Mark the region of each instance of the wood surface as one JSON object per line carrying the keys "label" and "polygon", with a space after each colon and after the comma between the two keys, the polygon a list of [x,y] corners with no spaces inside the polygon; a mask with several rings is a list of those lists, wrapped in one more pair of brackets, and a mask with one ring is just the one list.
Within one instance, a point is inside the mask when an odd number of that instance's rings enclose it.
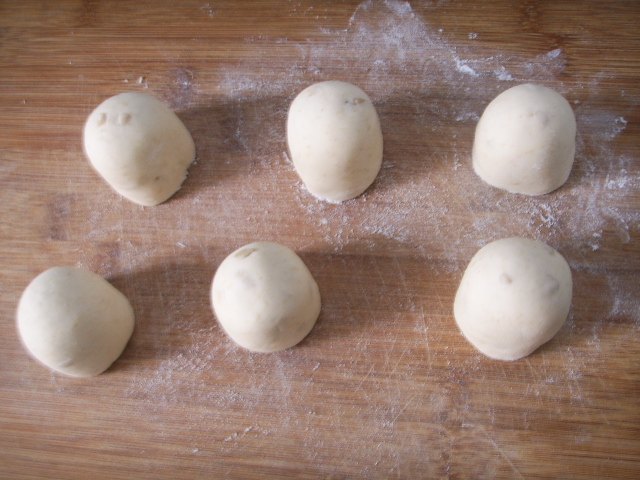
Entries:
{"label": "wood surface", "polygon": [[[634,1],[332,2],[281,1],[0,1],[0,316],[0,478],[43,478],[640,478],[640,41],[640,3]],[[456,287],[471,256],[486,242],[513,235],[542,239],[560,251],[571,264],[574,281],[573,309],[561,333],[531,356],[516,362],[497,362],[481,356],[461,337],[451,313]],[[76,380],[52,373],[27,356],[17,336],[14,317],[19,295],[33,277],[53,265],[81,265],[106,277],[131,300],[136,314],[136,330],[122,357],[104,375]],[[217,265],[232,250],[253,240],[274,240],[296,249],[318,281],[324,305],[317,326],[299,346],[274,355],[251,354],[235,346],[221,331],[209,307],[208,289]],[[350,80],[369,93],[380,115],[385,143],[383,171],[363,197],[339,205],[318,203],[303,189],[286,154],[285,123],[288,104],[307,84],[326,79]],[[567,185],[550,195],[529,198],[492,189],[475,176],[469,163],[474,127],[485,105],[502,90],[532,80],[559,90],[575,108],[579,131],[576,161]],[[117,196],[93,170],[83,156],[81,136],[84,119],[99,102],[121,91],[146,91],[171,105],[189,128],[197,145],[197,160],[178,195],[159,207],[141,208]]]}

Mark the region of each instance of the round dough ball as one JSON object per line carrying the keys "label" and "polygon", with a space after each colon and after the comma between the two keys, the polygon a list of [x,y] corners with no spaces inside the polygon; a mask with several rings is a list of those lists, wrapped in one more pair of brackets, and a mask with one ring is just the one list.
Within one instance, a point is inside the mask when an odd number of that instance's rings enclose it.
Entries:
{"label": "round dough ball", "polygon": [[221,326],[236,343],[249,350],[259,352],[271,352],[286,349],[299,343],[312,329],[319,315],[321,302],[318,286],[302,260],[289,248],[275,243],[265,242],[256,242],[244,246],[229,255],[220,265],[213,279],[211,297],[214,312]]}
{"label": "round dough ball", "polygon": [[541,85],[523,84],[511,88],[500,94],[487,106],[476,128],[472,157],[474,170],[484,181],[493,186],[510,192],[531,195],[546,194],[562,186],[569,176],[574,159],[575,151],[576,123],[574,114],[568,102],[558,93]]}
{"label": "round dough ball", "polygon": [[115,191],[131,201],[144,206],[152,206],[163,202],[172,196],[180,187],[186,177],[188,168],[195,158],[195,147],[192,137],[180,119],[164,104],[148,94],[128,92],[116,95],[104,101],[89,115],[84,128],[84,148],[88,158],[95,169]]}
{"label": "round dough ball", "polygon": [[104,279],[96,274],[83,269],[70,267],[54,267],[40,274],[27,286],[20,300],[17,313],[17,323],[19,334],[27,350],[38,360],[49,368],[67,375],[78,377],[94,376],[103,372],[120,356],[132,334],[134,323],[134,312],[127,298]]}
{"label": "round dough ball", "polygon": [[481,248],[472,259],[465,272],[457,292],[454,304],[454,315],[459,328],[470,343],[485,355],[498,360],[516,360],[529,354],[553,337],[564,323],[570,308],[572,292],[572,280],[570,268],[564,258],[554,249],[539,241],[515,237],[495,241]]}
{"label": "round dough ball", "polygon": [[364,192],[373,182],[381,167],[383,148],[383,140],[378,115],[370,99],[360,88],[342,81],[325,81],[309,86],[298,95],[292,103],[288,114],[287,129],[288,146],[294,166],[309,192],[320,199],[332,202],[339,202],[353,198]]}

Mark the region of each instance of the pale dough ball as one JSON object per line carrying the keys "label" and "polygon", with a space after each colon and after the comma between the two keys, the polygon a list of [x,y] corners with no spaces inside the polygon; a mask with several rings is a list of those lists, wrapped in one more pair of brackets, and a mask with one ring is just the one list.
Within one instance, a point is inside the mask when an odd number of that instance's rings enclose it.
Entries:
{"label": "pale dough ball", "polygon": [[481,248],[472,259],[464,274],[455,298],[454,313],[457,324],[468,341],[484,354],[492,358],[502,360],[516,360],[529,354],[553,337],[562,326],[569,312],[572,294],[572,278],[570,269],[566,261],[556,250],[539,241],[515,237],[495,241]]}
{"label": "pale dough ball", "polygon": [[141,93],[121,93],[104,101],[89,115],[84,128],[84,148],[87,156],[95,169],[115,191],[131,201],[144,206],[152,206],[161,203],[171,197],[180,187],[186,177],[188,168],[195,158],[195,145],[189,132],[179,118],[164,104],[150,95]]}
{"label": "pale dough ball", "polygon": [[474,170],[484,181],[493,186],[514,193],[537,195],[549,193],[564,184],[570,173],[574,159],[575,151],[576,123],[574,114],[568,102],[558,93],[541,85],[523,84],[511,88],[500,94],[487,106],[476,128],[472,157]]}
{"label": "pale dough ball", "polygon": [[49,368],[67,375],[78,377],[94,376],[104,371],[120,356],[132,334],[134,323],[134,313],[130,304],[125,296],[100,276],[84,269],[68,267],[54,267],[38,275],[26,288],[20,300],[17,313],[17,324],[19,333],[25,347],[35,358]]}
{"label": "pale dough ball", "polygon": [[214,312],[221,326],[237,344],[252,351],[263,352],[279,351],[296,345],[310,332],[319,315],[321,302],[318,286],[302,260],[289,248],[275,243],[265,242],[256,242],[244,246],[229,255],[220,265],[214,277],[211,290],[211,299]]}
{"label": "pale dough ball", "polygon": [[383,148],[383,140],[378,115],[370,99],[360,88],[342,81],[325,81],[309,86],[298,95],[292,103],[288,114],[287,129],[288,146],[294,166],[309,192],[320,199],[335,202],[339,202],[356,197],[365,191],[373,182],[381,167]]}

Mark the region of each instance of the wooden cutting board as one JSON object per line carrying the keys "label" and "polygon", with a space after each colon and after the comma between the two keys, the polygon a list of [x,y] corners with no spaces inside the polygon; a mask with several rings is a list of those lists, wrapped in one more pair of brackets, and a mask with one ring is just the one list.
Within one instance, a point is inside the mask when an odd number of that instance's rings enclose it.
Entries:
{"label": "wooden cutting board", "polygon": [[[407,2],[125,1],[0,2],[0,259],[0,477],[5,478],[468,478],[640,478],[640,111],[639,2]],[[528,358],[509,363],[489,360],[475,351],[458,332],[452,316],[453,297],[464,268],[475,251],[492,240],[517,235],[541,239],[562,252],[573,270],[574,294],[571,315],[557,337]],[[53,265],[81,265],[106,277],[133,302],[137,327],[124,354],[107,373],[87,380],[52,374],[27,356],[17,337],[13,317],[20,293],[35,275]],[[277,354],[251,354],[233,345],[218,327],[209,307],[208,290],[215,268],[230,251],[253,240],[274,240],[297,250],[319,283],[324,305],[317,326],[299,346]],[[385,141],[384,166],[375,184],[361,197],[337,206],[316,201],[302,187],[286,154],[285,123],[288,104],[307,84],[326,79],[350,80],[370,94],[380,115]],[[539,198],[513,195],[483,185],[470,168],[470,150],[476,121],[491,98],[513,85],[533,81],[558,89],[572,103],[578,122],[578,150],[572,174],[564,188]],[[159,207],[141,208],[119,197],[94,172],[82,154],[81,133],[85,118],[101,100],[121,91],[146,91],[171,104],[191,131],[197,146],[197,160],[178,195]]]}

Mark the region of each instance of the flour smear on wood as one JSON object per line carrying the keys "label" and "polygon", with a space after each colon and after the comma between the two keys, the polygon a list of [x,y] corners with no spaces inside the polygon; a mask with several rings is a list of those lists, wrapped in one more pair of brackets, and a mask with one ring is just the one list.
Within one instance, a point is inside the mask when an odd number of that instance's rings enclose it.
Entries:
{"label": "flour smear on wood", "polygon": [[[640,330],[638,287],[618,273],[623,265],[602,263],[601,250],[621,248],[639,235],[640,212],[624,208],[624,199],[640,190],[638,163],[617,141],[626,132],[628,111],[609,111],[595,101],[603,83],[610,79],[604,73],[580,84],[566,84],[560,78],[566,67],[566,53],[559,48],[529,56],[479,49],[483,32],[468,32],[457,45],[445,30],[429,23],[428,11],[418,14],[407,1],[365,2],[356,9],[343,30],[325,29],[319,19],[317,34],[307,41],[258,37],[245,39],[250,47],[293,60],[284,68],[245,60],[219,73],[218,98],[230,105],[234,147],[252,159],[256,175],[262,175],[264,191],[252,192],[258,203],[277,183],[282,169],[292,175],[293,167],[284,149],[284,127],[289,103],[308,83],[335,78],[354,81],[370,95],[380,115],[385,141],[385,155],[381,172],[371,189],[357,199],[337,205],[316,201],[298,181],[281,195],[290,199],[290,214],[299,216],[314,240],[300,240],[297,251],[317,250],[343,254],[363,250],[373,253],[382,248],[397,255],[412,255],[435,275],[459,275],[474,251],[496,238],[517,235],[541,239],[561,251],[570,262],[579,286],[602,278],[602,318],[584,330],[574,319],[584,313],[574,301],[574,312],[561,333],[565,369],[547,370],[545,360],[533,373],[527,396],[568,397],[571,405],[588,408],[591,400],[583,393],[584,372],[603,353],[600,338],[613,317],[633,318],[630,335]],[[252,424],[238,428],[219,418],[225,449],[257,436],[283,434],[292,426],[309,429],[302,454],[321,464],[321,435],[312,429],[321,414],[314,409],[300,410],[300,389],[314,387],[314,376],[326,366],[300,349],[267,356],[246,353],[231,344],[216,325],[191,332],[191,341],[159,362],[158,368],[136,375],[127,395],[148,400],[151,412],[184,402],[194,401],[238,411],[267,403],[281,422],[279,427]],[[577,158],[569,182],[555,193],[538,197],[514,196],[485,185],[471,170],[470,155],[474,128],[486,104],[500,92],[524,82],[538,82],[559,90],[573,105],[578,125]],[[398,382],[410,382],[416,368],[394,340],[383,346],[390,360],[381,371],[370,371],[367,362],[369,345],[364,338],[351,357],[332,367],[334,374],[350,378],[354,370],[363,373],[359,387],[370,403],[371,458],[402,475],[401,449],[423,449],[395,426],[425,398],[396,396]],[[408,319],[415,324],[415,348],[428,345],[434,334],[418,301],[408,293],[406,312],[394,320],[394,326]],[[459,418],[464,426],[469,407],[465,398],[453,399],[433,391],[431,398],[435,414]],[[450,376],[453,383],[481,367],[478,354],[463,365],[450,365]],[[239,386],[232,382],[208,385],[200,381],[207,378],[231,379],[235,370],[251,383]],[[587,354],[567,345],[579,334],[587,336]],[[251,219],[259,233],[270,217],[257,211]],[[328,400],[336,408],[335,423],[351,408]],[[271,113],[269,118],[252,118],[252,110]],[[192,206],[202,206],[204,193],[197,193]],[[190,88],[197,93],[198,79],[189,77]],[[446,442],[439,442],[432,454],[437,457]],[[322,315],[338,315],[328,304]],[[211,208],[211,225],[215,225],[216,209]],[[197,97],[189,96],[189,106],[197,102]],[[259,206],[269,212],[269,203]],[[356,436],[342,440],[357,442]],[[213,15],[214,7],[203,9]]]}

